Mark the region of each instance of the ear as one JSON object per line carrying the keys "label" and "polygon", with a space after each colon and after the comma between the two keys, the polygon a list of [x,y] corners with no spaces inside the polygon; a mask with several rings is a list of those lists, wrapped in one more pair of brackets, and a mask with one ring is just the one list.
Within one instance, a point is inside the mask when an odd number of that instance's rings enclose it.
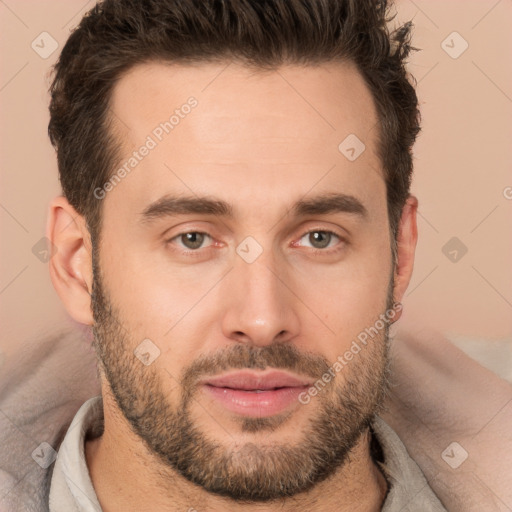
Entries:
{"label": "ear", "polygon": [[[412,275],[417,241],[417,213],[418,201],[415,196],[409,195],[403,208],[399,225],[397,243],[397,259],[394,271],[394,301],[400,303],[409,284]],[[401,315],[403,309],[397,311],[396,321]]]}
{"label": "ear", "polygon": [[76,212],[64,196],[58,196],[51,201],[48,214],[46,236],[57,249],[49,262],[50,276],[54,287],[68,312],[75,321],[88,325],[93,325],[93,317],[91,307],[92,275],[92,249],[89,232],[84,218]]}

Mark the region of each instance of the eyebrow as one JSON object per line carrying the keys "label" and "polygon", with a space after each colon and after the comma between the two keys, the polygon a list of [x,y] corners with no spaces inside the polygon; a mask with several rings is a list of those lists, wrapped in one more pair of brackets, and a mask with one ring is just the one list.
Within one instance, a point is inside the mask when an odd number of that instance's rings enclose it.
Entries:
{"label": "eyebrow", "polygon": [[[140,222],[145,223],[150,223],[154,220],[171,216],[193,214],[199,214],[217,216],[225,218],[235,218],[233,207],[223,200],[207,196],[202,197],[165,195],[147,206],[140,215]],[[307,199],[301,199],[293,204],[290,211],[293,216],[299,217],[313,215],[344,213],[352,214],[362,219],[367,219],[368,211],[361,201],[352,195],[337,193],[326,193]]]}

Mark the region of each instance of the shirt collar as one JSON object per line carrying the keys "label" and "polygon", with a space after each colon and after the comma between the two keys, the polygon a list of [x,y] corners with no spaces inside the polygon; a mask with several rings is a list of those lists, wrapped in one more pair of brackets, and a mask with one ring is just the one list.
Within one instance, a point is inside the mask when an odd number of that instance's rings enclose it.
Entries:
{"label": "shirt collar", "polygon": [[[50,512],[68,512],[72,510],[83,512],[102,512],[92,483],[86,462],[84,449],[86,437],[100,435],[103,428],[103,403],[100,395],[86,401],[77,412],[60,447],[53,471],[50,492]],[[418,465],[409,455],[401,440],[391,427],[380,416],[375,415],[371,425],[372,442],[377,442],[378,446],[373,448],[374,457],[379,446],[382,452],[382,461],[377,457],[375,461],[381,470],[388,483],[388,491],[383,505],[382,512],[417,510],[424,512],[447,512],[430,487]]]}

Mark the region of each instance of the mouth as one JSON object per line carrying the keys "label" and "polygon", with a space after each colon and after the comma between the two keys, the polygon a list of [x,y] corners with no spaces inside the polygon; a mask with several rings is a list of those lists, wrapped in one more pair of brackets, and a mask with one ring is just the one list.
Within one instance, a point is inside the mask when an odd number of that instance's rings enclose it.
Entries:
{"label": "mouth", "polygon": [[202,387],[215,402],[223,408],[240,415],[254,417],[265,417],[277,414],[299,403],[298,396],[312,384],[311,380],[285,372],[272,370],[268,372],[241,371],[206,379],[202,383]]}

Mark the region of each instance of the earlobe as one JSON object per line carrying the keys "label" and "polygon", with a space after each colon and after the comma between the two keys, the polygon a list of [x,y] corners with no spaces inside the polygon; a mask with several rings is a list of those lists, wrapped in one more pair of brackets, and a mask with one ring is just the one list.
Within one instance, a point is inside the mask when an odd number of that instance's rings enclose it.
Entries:
{"label": "earlobe", "polygon": [[89,233],[84,218],[76,212],[64,196],[58,196],[51,201],[48,214],[46,236],[56,248],[56,251],[50,260],[49,265],[50,276],[54,287],[71,317],[77,322],[88,325],[93,325],[93,319],[91,305],[92,275],[92,253]]}
{"label": "earlobe", "polygon": [[[417,233],[417,213],[418,201],[415,196],[410,194],[402,211],[398,232],[397,245],[397,258],[394,277],[394,302],[401,302],[410,281],[412,275],[418,234]],[[401,315],[401,308],[400,311],[397,320]]]}

